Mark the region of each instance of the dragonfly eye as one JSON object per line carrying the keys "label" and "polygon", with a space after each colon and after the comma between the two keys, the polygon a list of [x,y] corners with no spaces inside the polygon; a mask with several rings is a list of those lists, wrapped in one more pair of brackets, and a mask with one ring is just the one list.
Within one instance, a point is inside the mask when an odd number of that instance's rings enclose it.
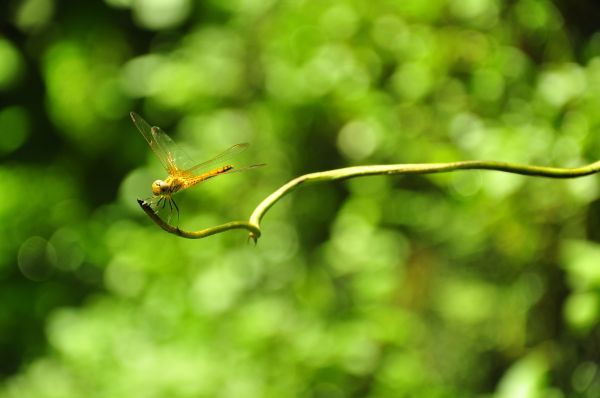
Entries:
{"label": "dragonfly eye", "polygon": [[160,180],[157,180],[152,183],[152,193],[157,196],[163,194],[166,189],[167,189],[167,185],[164,181]]}

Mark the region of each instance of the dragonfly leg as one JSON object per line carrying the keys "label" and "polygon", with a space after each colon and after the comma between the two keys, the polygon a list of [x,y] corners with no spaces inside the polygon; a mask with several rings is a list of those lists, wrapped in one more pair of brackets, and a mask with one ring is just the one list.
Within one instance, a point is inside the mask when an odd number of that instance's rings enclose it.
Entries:
{"label": "dragonfly leg", "polygon": [[177,218],[177,227],[179,223],[179,209],[175,201],[173,200],[175,199],[171,199],[171,201],[176,210]]}
{"label": "dragonfly leg", "polygon": [[[164,199],[161,197],[155,202],[155,206],[158,211],[159,207],[160,209],[161,203]],[[151,201],[154,202],[154,200]]]}
{"label": "dragonfly leg", "polygon": [[149,197],[143,200],[145,201],[143,202],[147,203],[150,207],[154,207],[155,205],[155,196],[151,196],[153,197]]}
{"label": "dragonfly leg", "polygon": [[165,201],[168,202],[169,206],[169,215],[167,219],[167,223],[170,224],[171,219],[173,212],[172,200],[173,199],[169,198]]}
{"label": "dragonfly leg", "polygon": [[157,214],[160,209],[161,201],[163,199],[155,196],[148,199],[148,202],[153,209]]}

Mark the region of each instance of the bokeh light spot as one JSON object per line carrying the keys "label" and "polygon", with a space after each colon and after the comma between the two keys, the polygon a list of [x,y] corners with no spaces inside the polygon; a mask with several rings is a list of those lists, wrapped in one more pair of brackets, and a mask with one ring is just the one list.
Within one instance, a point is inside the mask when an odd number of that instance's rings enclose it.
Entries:
{"label": "bokeh light spot", "polygon": [[538,86],[538,91],[542,98],[556,107],[560,107],[569,101],[578,97],[582,94],[586,87],[586,77],[581,67],[573,64],[571,65],[566,65],[556,70],[549,71],[541,75]]}
{"label": "bokeh light spot", "polygon": [[451,9],[454,14],[459,17],[466,19],[470,19],[475,18],[493,9],[495,1],[491,0],[464,0],[460,1],[454,1],[450,2]]}
{"label": "bokeh light spot", "polygon": [[85,257],[84,249],[80,241],[80,237],[75,230],[64,227],[56,231],[49,240],[50,244],[54,247],[56,254],[56,268],[66,271],[72,271],[78,268],[82,263]]}
{"label": "bokeh light spot", "polygon": [[522,26],[533,30],[536,29],[548,29],[552,27],[556,27],[558,23],[552,16],[553,11],[551,2],[538,0],[520,0],[516,6],[516,14],[518,19]]}
{"label": "bokeh light spot", "polygon": [[339,3],[327,10],[321,18],[322,29],[332,38],[347,38],[353,35],[357,28],[358,19],[355,10],[351,8],[348,4]]}
{"label": "bokeh light spot", "polygon": [[54,13],[54,0],[26,0],[21,3],[16,14],[16,23],[19,28],[24,31],[32,31],[44,27],[51,19]]}
{"label": "bokeh light spot", "polygon": [[11,88],[19,79],[21,75],[23,66],[23,60],[21,55],[15,46],[8,40],[0,38],[0,90]]}
{"label": "bokeh light spot", "polygon": [[53,274],[53,266],[56,262],[56,253],[54,247],[49,244],[46,240],[40,237],[34,236],[22,243],[18,253],[18,266],[24,276],[34,281],[42,281],[47,279]]}
{"label": "bokeh light spot", "polygon": [[593,242],[578,240],[570,240],[564,242],[561,248],[561,262],[567,273],[571,287],[581,291],[600,286],[600,267],[597,266],[600,255],[600,245]]}
{"label": "bokeh light spot", "polygon": [[0,110],[0,127],[1,131],[0,136],[0,155],[4,155],[14,151],[23,145],[30,133],[30,123],[28,113],[21,107],[14,106]]}
{"label": "bokeh light spot", "polygon": [[116,294],[126,297],[135,297],[140,292],[144,285],[144,276],[142,272],[129,264],[116,257],[108,266],[104,275],[104,280],[107,287]]}
{"label": "bokeh light spot", "polygon": [[548,368],[547,362],[542,353],[538,352],[534,352],[515,362],[508,370],[500,381],[498,387],[496,398],[514,398],[537,397],[548,396],[547,394],[543,394],[541,390],[544,385],[543,380]]}
{"label": "bokeh light spot", "polygon": [[133,97],[144,97],[153,94],[153,87],[150,83],[152,74],[161,66],[162,59],[159,55],[150,54],[131,59],[125,64],[121,71],[121,85],[126,93]]}
{"label": "bokeh light spot", "polygon": [[401,19],[393,15],[384,15],[375,20],[371,33],[373,39],[376,44],[385,49],[393,51],[396,50],[400,50],[410,39],[409,34],[410,32]]}
{"label": "bokeh light spot", "polygon": [[481,173],[477,172],[473,172],[469,173],[457,173],[452,176],[452,186],[453,190],[461,196],[465,197],[472,196],[479,192],[481,188],[482,184],[482,177]]}
{"label": "bokeh light spot", "polygon": [[130,8],[134,0],[105,0],[106,3],[111,6],[117,8]]}
{"label": "bokeh light spot", "polygon": [[566,301],[564,309],[565,318],[569,325],[575,329],[583,331],[587,330],[597,323],[600,313],[600,307],[597,293],[593,292],[580,292],[571,294]]}
{"label": "bokeh light spot", "polygon": [[414,63],[406,63],[400,67],[392,77],[392,84],[396,91],[405,98],[411,100],[417,100],[426,95],[432,86],[433,80],[426,64]]}
{"label": "bokeh light spot", "polygon": [[473,91],[476,96],[482,100],[487,101],[495,101],[499,99],[504,90],[504,79],[500,73],[492,69],[482,69],[476,71],[473,76],[472,83]]}
{"label": "bokeh light spot", "polygon": [[573,372],[571,380],[572,380],[572,384],[575,390],[579,392],[583,392],[587,390],[590,386],[596,377],[598,373],[598,365],[593,362],[589,361],[584,361],[577,366]]}
{"label": "bokeh light spot", "polygon": [[141,25],[150,29],[157,30],[175,27],[184,21],[191,11],[191,4],[190,0],[135,0],[132,5],[133,10],[137,21]]}
{"label": "bokeh light spot", "polygon": [[337,142],[340,149],[345,155],[353,159],[359,160],[367,157],[373,153],[377,146],[379,139],[379,132],[376,126],[371,123],[363,121],[352,121],[343,127],[339,133]]}

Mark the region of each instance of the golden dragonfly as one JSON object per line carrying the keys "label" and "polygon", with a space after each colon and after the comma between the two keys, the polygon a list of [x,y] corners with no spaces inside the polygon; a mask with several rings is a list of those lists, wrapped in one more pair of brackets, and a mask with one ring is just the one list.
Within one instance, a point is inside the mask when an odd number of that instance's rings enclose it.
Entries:
{"label": "golden dragonfly", "polygon": [[238,168],[224,162],[248,148],[248,142],[234,145],[209,160],[196,164],[189,158],[161,128],[149,125],[142,117],[132,111],[130,115],[135,125],[169,174],[164,180],[157,180],[152,183],[151,188],[153,196],[147,202],[157,210],[160,208],[164,209],[168,203],[170,210],[168,223],[175,209],[179,221],[179,209],[173,198],[175,193],[194,186],[209,179],[220,175],[246,171],[258,167],[264,166],[264,164],[257,164]]}

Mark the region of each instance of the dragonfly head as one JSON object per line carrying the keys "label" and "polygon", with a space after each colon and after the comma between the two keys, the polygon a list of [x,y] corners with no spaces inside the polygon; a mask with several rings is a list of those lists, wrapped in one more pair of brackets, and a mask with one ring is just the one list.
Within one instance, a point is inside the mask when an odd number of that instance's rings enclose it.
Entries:
{"label": "dragonfly head", "polygon": [[168,186],[166,182],[161,180],[157,180],[152,183],[152,193],[156,196],[164,195],[164,194],[168,193]]}

